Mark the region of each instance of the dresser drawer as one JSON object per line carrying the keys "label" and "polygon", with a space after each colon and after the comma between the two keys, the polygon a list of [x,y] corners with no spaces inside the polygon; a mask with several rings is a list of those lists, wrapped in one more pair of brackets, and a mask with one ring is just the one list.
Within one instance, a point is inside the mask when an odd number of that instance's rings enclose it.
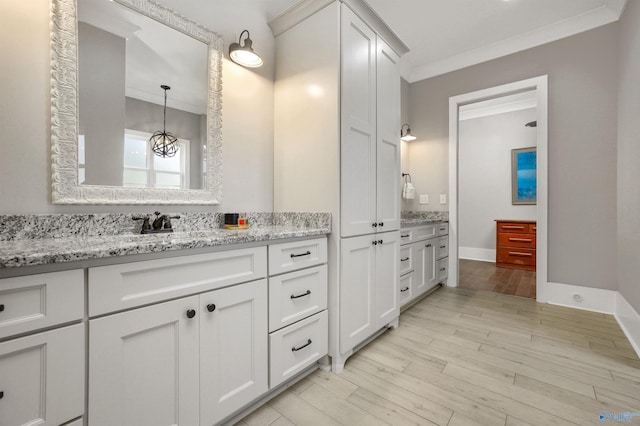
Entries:
{"label": "dresser drawer", "polygon": [[0,339],[10,336],[81,319],[84,314],[84,272],[80,270],[68,271],[33,275],[20,277],[0,279]]}
{"label": "dresser drawer", "polygon": [[266,247],[256,247],[252,248],[232,250],[198,255],[193,255],[91,268],[89,270],[89,315],[94,316],[162,301],[266,277],[267,268]]}
{"label": "dresser drawer", "polygon": [[269,331],[272,332],[323,310],[327,308],[327,264],[269,278]]}
{"label": "dresser drawer", "polygon": [[270,388],[273,388],[300,372],[327,354],[328,350],[328,320],[327,311],[325,310],[319,313],[280,330],[269,335],[270,369]]}
{"label": "dresser drawer", "polygon": [[400,276],[405,274],[413,269],[413,253],[412,246],[401,246],[400,253]]}
{"label": "dresser drawer", "polygon": [[448,256],[448,236],[446,236],[438,238],[437,243],[437,259],[440,259]]}
{"label": "dresser drawer", "polygon": [[497,227],[497,233],[529,233],[531,228],[532,224],[527,223],[507,222],[498,222]]}
{"label": "dresser drawer", "polygon": [[497,251],[497,262],[518,265],[535,266],[536,262],[536,250],[532,249],[522,248],[511,248],[499,247]]}
{"label": "dresser drawer", "polygon": [[414,281],[416,275],[414,271],[405,274],[400,277],[399,286],[400,290],[400,295],[399,300],[400,306],[402,306],[411,300],[414,286],[415,286]]}
{"label": "dresser drawer", "polygon": [[438,235],[440,236],[449,234],[449,223],[440,223],[438,226]]}
{"label": "dresser drawer", "polygon": [[299,241],[288,243],[275,244],[269,246],[269,275],[275,275],[325,263],[327,262],[327,242],[326,238],[319,239]]}
{"label": "dresser drawer", "polygon": [[527,248],[536,249],[536,234],[498,234],[498,246],[510,247]]}

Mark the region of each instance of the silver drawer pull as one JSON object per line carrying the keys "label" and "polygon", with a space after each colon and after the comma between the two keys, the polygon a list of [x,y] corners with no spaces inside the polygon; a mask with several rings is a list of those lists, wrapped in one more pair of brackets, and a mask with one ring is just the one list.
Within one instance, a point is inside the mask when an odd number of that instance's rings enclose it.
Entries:
{"label": "silver drawer pull", "polygon": [[299,254],[293,254],[293,252],[290,256],[291,258],[295,258],[300,257],[312,255],[310,251],[306,251],[305,253]]}
{"label": "silver drawer pull", "polygon": [[406,287],[400,290],[401,292],[405,292],[409,290],[409,287]]}
{"label": "silver drawer pull", "polygon": [[524,238],[519,238],[511,237],[507,240],[514,242],[524,242],[528,243],[532,242],[532,239]]}
{"label": "silver drawer pull", "polygon": [[532,257],[534,255],[531,253],[515,252],[509,251],[508,254],[512,256],[528,257]]}
{"label": "silver drawer pull", "polygon": [[299,295],[291,295],[290,297],[291,299],[295,299],[307,296],[311,294],[311,292],[312,291],[308,290],[304,293]]}
{"label": "silver drawer pull", "polygon": [[292,351],[295,352],[303,349],[308,346],[312,344],[312,340],[310,339],[308,339],[306,344],[305,344],[301,346],[296,348],[297,347],[292,347]]}

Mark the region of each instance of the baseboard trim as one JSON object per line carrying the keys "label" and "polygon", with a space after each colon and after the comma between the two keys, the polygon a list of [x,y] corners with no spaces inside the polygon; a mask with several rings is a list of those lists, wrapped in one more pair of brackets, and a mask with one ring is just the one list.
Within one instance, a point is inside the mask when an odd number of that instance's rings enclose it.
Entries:
{"label": "baseboard trim", "polygon": [[[547,283],[545,287],[545,294],[547,296],[547,303],[606,314],[612,314],[616,320],[638,356],[640,358],[640,315],[628,302],[620,292],[613,290],[599,289],[580,286],[557,283]],[[582,301],[578,301],[574,299],[574,295],[582,296]]]}
{"label": "baseboard trim", "polygon": [[640,356],[640,315],[624,297],[621,293],[616,292],[616,311],[614,316],[639,358]]}
{"label": "baseboard trim", "polygon": [[[558,283],[548,282],[545,287],[546,302],[551,304],[579,309],[602,313],[611,314],[615,314],[615,298],[617,291]],[[581,297],[581,300],[575,298],[577,296]]]}
{"label": "baseboard trim", "polygon": [[482,261],[489,262],[495,262],[496,256],[496,250],[490,249],[479,248],[469,247],[459,247],[458,257],[461,259]]}

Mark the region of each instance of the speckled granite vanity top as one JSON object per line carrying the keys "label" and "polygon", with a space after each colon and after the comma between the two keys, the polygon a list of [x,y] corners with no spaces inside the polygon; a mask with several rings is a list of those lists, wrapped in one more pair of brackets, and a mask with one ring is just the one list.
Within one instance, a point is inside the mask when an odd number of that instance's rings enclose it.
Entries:
{"label": "speckled granite vanity top", "polygon": [[331,215],[321,213],[247,213],[250,229],[230,230],[222,229],[222,215],[218,213],[187,213],[181,214],[181,219],[174,222],[175,232],[159,234],[138,234],[140,224],[133,222],[130,214],[70,215],[47,215],[3,216],[4,224],[0,233],[0,269],[31,266],[141,254],[200,248],[313,236],[323,236],[331,232]]}
{"label": "speckled granite vanity top", "polygon": [[432,211],[428,212],[402,212],[401,217],[401,226],[402,228],[417,226],[443,222],[448,222],[448,212],[444,211]]}

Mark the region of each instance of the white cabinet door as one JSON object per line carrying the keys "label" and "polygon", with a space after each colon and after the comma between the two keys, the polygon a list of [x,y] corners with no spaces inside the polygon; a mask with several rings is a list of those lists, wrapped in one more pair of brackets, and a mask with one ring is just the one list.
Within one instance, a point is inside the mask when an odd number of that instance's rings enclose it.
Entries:
{"label": "white cabinet door", "polygon": [[267,283],[265,279],[218,290],[200,295],[200,323],[201,327],[200,356],[200,424],[204,426],[213,425],[267,391],[268,387]]}
{"label": "white cabinet door", "polygon": [[414,250],[417,259],[416,262],[420,266],[416,266],[417,273],[416,286],[413,295],[414,297],[424,293],[436,285],[437,283],[436,257],[437,253],[437,238],[427,240],[414,243]]}
{"label": "white cabinet door", "polygon": [[0,425],[45,425],[56,426],[82,415],[84,411],[84,370],[85,360],[84,337],[84,324],[79,324],[0,343]]}
{"label": "white cabinet door", "polygon": [[202,313],[198,308],[199,296],[192,296],[89,321],[89,401],[88,422],[93,426],[145,426],[170,425],[189,426],[198,424],[199,384],[199,317]]}
{"label": "white cabinet door", "polygon": [[341,225],[341,236],[361,235],[376,231],[372,225],[377,225],[376,216],[376,43],[376,34],[346,6],[342,4],[341,102]]}
{"label": "white cabinet door", "polygon": [[377,43],[377,108],[377,130],[376,134],[377,146],[377,192],[376,192],[378,232],[392,231],[400,229],[400,187],[401,172],[400,167],[400,110],[400,57],[379,37]]}
{"label": "white cabinet door", "polygon": [[342,257],[341,266],[340,295],[340,349],[342,353],[346,353],[372,334],[375,330],[376,319],[373,311],[375,307],[375,251],[378,239],[376,235],[371,235],[344,239],[341,242]]}
{"label": "white cabinet door", "polygon": [[389,232],[387,233],[377,234],[378,239],[376,248],[375,271],[375,277],[376,281],[375,290],[375,329],[379,329],[399,316],[399,300],[398,296],[399,278],[399,262],[400,238],[398,232]]}

